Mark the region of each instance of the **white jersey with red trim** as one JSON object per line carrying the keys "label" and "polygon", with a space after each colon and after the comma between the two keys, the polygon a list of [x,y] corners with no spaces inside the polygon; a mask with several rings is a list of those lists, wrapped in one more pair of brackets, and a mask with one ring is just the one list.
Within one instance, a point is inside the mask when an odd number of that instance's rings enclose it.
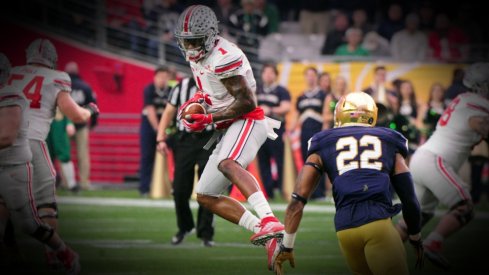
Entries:
{"label": "white jersey with red trim", "polygon": [[475,93],[463,93],[455,98],[447,108],[439,120],[435,131],[428,141],[419,148],[428,150],[441,157],[457,171],[468,157],[474,145],[481,141],[482,137],[469,126],[469,119],[474,116],[489,116],[489,100]]}
{"label": "white jersey with red trim", "polygon": [[71,92],[71,79],[67,73],[37,66],[26,65],[12,68],[11,75],[8,83],[21,90],[29,101],[29,109],[27,113],[29,122],[28,135],[29,139],[41,140],[44,141],[49,133],[51,122],[55,115],[57,103],[57,96],[60,91]]}
{"label": "white jersey with red trim", "polygon": [[230,106],[235,99],[227,90],[221,81],[223,79],[239,75],[243,76],[252,92],[256,102],[256,81],[253,75],[252,69],[248,60],[244,53],[234,44],[222,37],[218,37],[218,42],[208,56],[196,63],[190,62],[191,68],[196,82],[199,89],[208,94],[212,102],[212,106],[207,111],[213,113],[225,109]]}
{"label": "white jersey with red trim", "polygon": [[10,84],[0,88],[0,107],[19,106],[22,110],[22,120],[18,135],[12,145],[6,148],[0,150],[0,165],[5,165],[24,164],[31,160],[32,156],[27,138],[28,120],[26,116],[28,108],[28,101],[19,90],[13,89]]}

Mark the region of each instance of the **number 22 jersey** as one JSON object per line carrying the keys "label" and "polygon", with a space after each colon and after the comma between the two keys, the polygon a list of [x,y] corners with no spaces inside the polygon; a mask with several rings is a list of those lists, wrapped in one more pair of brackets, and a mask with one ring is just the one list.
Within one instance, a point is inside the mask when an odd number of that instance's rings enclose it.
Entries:
{"label": "number 22 jersey", "polygon": [[392,205],[392,198],[390,186],[390,177],[394,170],[395,165],[396,153],[400,153],[404,158],[408,155],[407,141],[401,134],[391,129],[379,127],[347,126],[323,131],[316,134],[310,139],[308,155],[316,153],[322,158],[323,168],[328,175],[333,185],[333,195],[336,207],[335,226],[337,231],[360,226],[373,221],[391,217],[399,213],[401,209],[401,205]]}

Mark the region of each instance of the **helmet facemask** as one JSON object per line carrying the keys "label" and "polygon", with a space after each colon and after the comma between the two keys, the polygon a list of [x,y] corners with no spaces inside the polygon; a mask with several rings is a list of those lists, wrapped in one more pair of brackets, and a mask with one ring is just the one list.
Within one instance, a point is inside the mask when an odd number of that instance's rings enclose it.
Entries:
{"label": "helmet facemask", "polygon": [[177,37],[178,45],[186,59],[188,61],[196,62],[205,56],[208,51],[206,49],[206,40],[209,38],[205,36],[195,37],[190,37],[185,36],[181,37]]}

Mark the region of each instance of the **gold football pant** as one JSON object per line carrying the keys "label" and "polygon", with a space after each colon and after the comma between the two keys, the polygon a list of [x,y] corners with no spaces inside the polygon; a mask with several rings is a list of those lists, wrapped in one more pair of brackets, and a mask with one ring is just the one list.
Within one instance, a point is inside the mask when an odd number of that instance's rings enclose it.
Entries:
{"label": "gold football pant", "polygon": [[398,275],[405,274],[409,274],[406,259],[405,249],[398,233],[393,226],[391,219],[387,219],[379,220],[354,228],[338,231],[337,235],[342,252],[353,274],[373,274],[377,275],[384,274],[394,274]]}

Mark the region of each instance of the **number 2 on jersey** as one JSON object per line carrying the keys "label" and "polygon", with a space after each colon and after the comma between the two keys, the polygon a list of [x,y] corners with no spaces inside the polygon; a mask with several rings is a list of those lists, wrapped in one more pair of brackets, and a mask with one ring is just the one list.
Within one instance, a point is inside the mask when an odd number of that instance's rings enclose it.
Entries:
{"label": "number 2 on jersey", "polygon": [[[41,108],[41,100],[42,96],[41,91],[44,78],[43,76],[36,76],[30,81],[29,81],[27,85],[23,88],[23,92],[26,98],[30,100],[30,108],[34,109],[38,109]],[[12,74],[8,82],[8,85],[11,85],[13,81],[20,80],[24,79],[24,75],[18,74]]]}
{"label": "number 2 on jersey", "polygon": [[[338,155],[336,159],[337,168],[339,172],[339,175],[351,170],[359,168],[381,170],[382,168],[382,162],[377,161],[382,155],[382,149],[381,142],[377,136],[365,135],[358,141],[354,136],[340,138],[336,144],[336,151],[342,150],[348,147],[348,150],[341,151]],[[354,161],[358,154],[360,148],[367,148],[372,144],[372,149],[364,149],[360,155],[360,161]]]}

